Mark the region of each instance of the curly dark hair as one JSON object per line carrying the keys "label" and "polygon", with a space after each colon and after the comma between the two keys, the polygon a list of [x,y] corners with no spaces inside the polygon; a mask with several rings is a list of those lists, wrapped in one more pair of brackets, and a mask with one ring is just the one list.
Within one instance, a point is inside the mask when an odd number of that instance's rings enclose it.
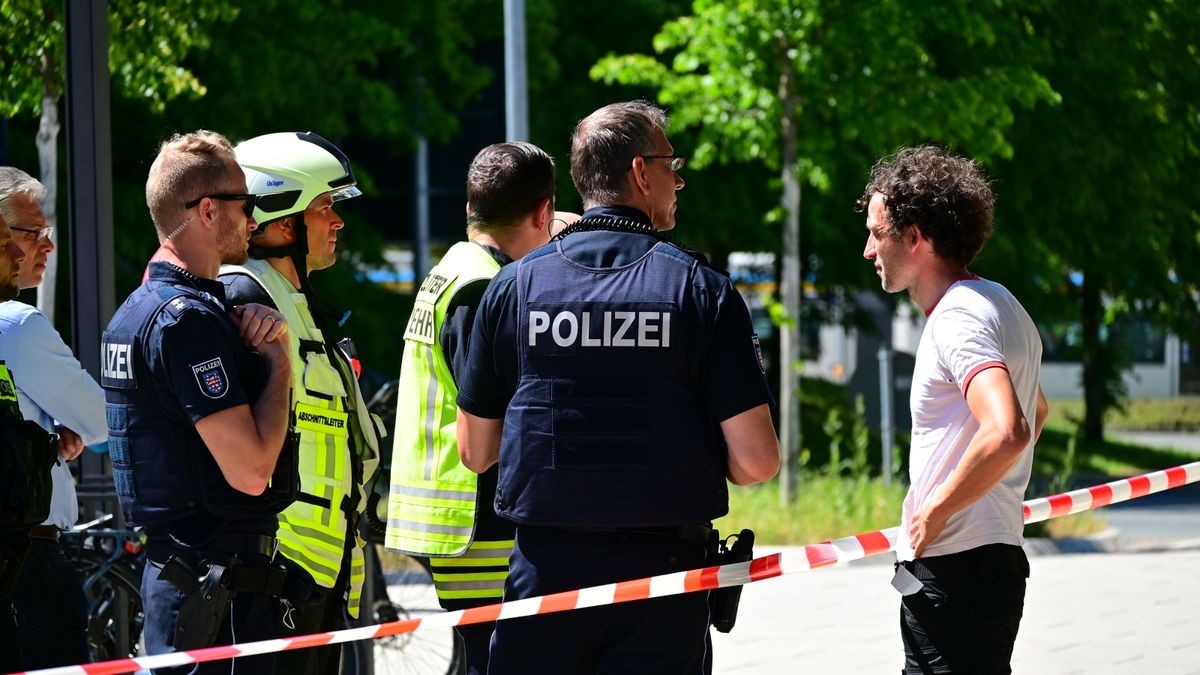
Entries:
{"label": "curly dark hair", "polygon": [[877,162],[870,172],[869,180],[858,202],[859,210],[865,210],[873,194],[883,194],[893,237],[898,239],[912,226],[916,226],[922,234],[932,242],[935,252],[940,258],[955,261],[965,266],[972,263],[993,231],[994,196],[988,179],[973,160],[952,154],[938,145],[928,144],[903,148]]}

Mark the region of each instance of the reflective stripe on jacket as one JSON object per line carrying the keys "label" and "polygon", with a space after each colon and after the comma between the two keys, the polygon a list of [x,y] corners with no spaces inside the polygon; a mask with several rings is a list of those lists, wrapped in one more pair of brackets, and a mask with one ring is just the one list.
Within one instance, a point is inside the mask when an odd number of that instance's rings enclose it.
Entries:
{"label": "reflective stripe on jacket", "polygon": [[501,267],[482,246],[462,241],[452,247],[422,282],[404,335],[405,343],[400,377],[392,462],[386,547],[410,554],[432,557],[451,557],[463,555],[471,545],[474,535],[477,500],[477,475],[462,465],[457,452],[456,423],[458,389],[452,377],[440,344],[440,332],[449,306],[457,291],[472,282],[494,277]]}
{"label": "reflective stripe on jacket", "polygon": [[[293,403],[296,430],[300,433],[301,497],[279,515],[279,552],[308,571],[320,587],[333,588],[346,555],[347,535],[356,537],[350,547],[349,614],[357,617],[364,576],[363,544],[351,530],[347,510],[352,504],[357,511],[365,505],[363,485],[378,465],[378,436],[376,423],[367,408],[349,363],[336,346],[328,343],[313,319],[306,296],[265,261],[252,259],[243,266],[222,266],[222,273],[248,274],[260,283],[288,322],[288,336],[292,347]],[[356,479],[351,453],[361,462],[361,472]]]}

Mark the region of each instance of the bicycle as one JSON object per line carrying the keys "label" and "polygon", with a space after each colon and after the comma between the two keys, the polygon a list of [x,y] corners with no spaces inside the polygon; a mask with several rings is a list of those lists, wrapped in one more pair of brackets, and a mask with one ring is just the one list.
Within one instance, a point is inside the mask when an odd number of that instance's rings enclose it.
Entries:
{"label": "bicycle", "polygon": [[146,561],[141,533],[133,530],[93,529],[113,517],[107,515],[63,533],[62,540],[84,577],[83,589],[87,600],[87,638],[90,658],[92,662],[138,656],[144,617],[140,593],[140,579]]}

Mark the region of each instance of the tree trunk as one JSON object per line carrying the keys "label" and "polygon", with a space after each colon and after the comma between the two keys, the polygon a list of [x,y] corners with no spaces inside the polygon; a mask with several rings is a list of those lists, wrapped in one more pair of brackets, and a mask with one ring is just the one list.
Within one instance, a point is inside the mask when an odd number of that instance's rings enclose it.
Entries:
{"label": "tree trunk", "polygon": [[55,307],[58,251],[57,246],[56,208],[57,202],[57,141],[60,129],[58,110],[59,88],[49,52],[43,54],[43,72],[44,82],[40,121],[36,140],[40,163],[40,179],[46,189],[42,204],[47,226],[55,229],[50,241],[56,246],[48,255],[43,280],[38,290],[37,307],[53,325],[55,318]]}
{"label": "tree trunk", "polygon": [[785,213],[783,232],[783,258],[781,268],[781,300],[788,321],[781,326],[780,353],[780,412],[781,460],[780,489],[781,501],[785,506],[791,501],[795,480],[795,459],[801,447],[800,410],[800,325],[801,288],[800,279],[800,216],[801,188],[797,170],[798,141],[795,120],[798,106],[793,72],[785,49],[783,53],[784,62],[781,71],[779,93],[783,108],[781,123],[783,192],[782,203]]}
{"label": "tree trunk", "polygon": [[1104,357],[1104,351],[1100,336],[1100,331],[1103,309],[1099,287],[1094,274],[1085,272],[1081,289],[1082,311],[1081,321],[1082,327],[1082,359],[1085,412],[1083,426],[1084,440],[1091,442],[1101,442],[1103,438],[1103,417],[1105,409],[1105,368],[1101,361]]}

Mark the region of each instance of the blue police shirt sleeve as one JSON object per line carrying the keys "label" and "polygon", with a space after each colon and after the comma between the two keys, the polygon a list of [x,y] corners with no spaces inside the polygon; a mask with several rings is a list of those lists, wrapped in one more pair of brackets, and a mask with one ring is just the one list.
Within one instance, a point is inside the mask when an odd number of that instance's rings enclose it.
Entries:
{"label": "blue police shirt sleeve", "polygon": [[509,401],[516,389],[516,312],[514,286],[516,265],[508,265],[489,284],[475,317],[470,338],[470,348],[463,372],[456,382],[459,389],[457,404],[463,410],[478,417],[489,419],[503,419]]}
{"label": "blue police shirt sleeve", "polygon": [[723,421],[765,403],[774,404],[765,376],[758,339],[754,332],[749,310],[735,287],[726,279],[722,279],[720,285],[715,288],[715,314],[712,318],[711,339],[708,345],[703,387],[706,404],[713,419]]}
{"label": "blue police shirt sleeve", "polygon": [[248,399],[242,385],[237,350],[245,349],[240,342],[231,342],[237,335],[230,332],[227,321],[206,308],[191,307],[173,323],[162,326],[159,332],[157,349],[163,370],[162,377],[165,386],[177,399],[182,409],[193,424],[214,413],[248,403]]}
{"label": "blue police shirt sleeve", "polygon": [[457,384],[460,374],[466,372],[474,320],[488,284],[489,279],[482,279],[470,283],[457,290],[446,312],[440,332],[439,341],[451,376]]}

